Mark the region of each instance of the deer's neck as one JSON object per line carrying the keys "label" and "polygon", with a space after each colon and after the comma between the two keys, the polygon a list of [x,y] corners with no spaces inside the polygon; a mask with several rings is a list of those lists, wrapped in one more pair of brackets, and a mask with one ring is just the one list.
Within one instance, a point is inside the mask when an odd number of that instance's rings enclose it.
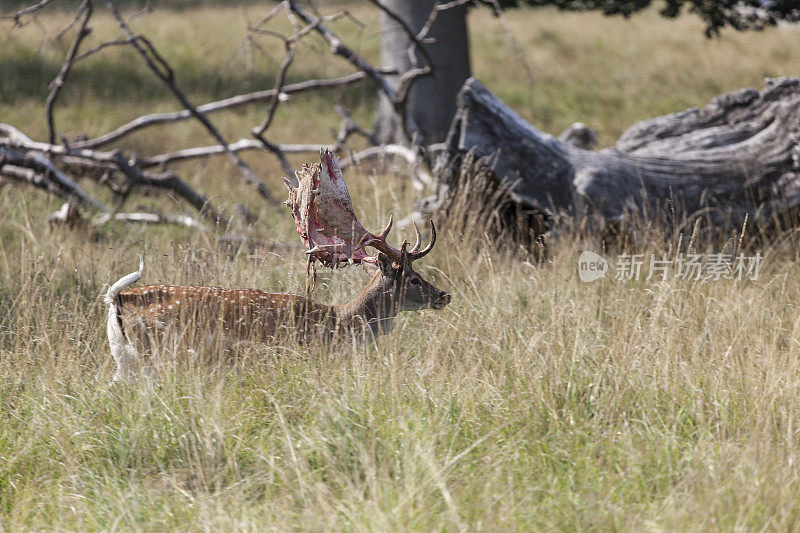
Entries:
{"label": "deer's neck", "polygon": [[374,336],[390,332],[393,326],[393,321],[398,312],[391,295],[387,295],[380,284],[380,273],[349,302],[343,305],[334,307],[340,324],[348,329],[353,329],[368,326]]}

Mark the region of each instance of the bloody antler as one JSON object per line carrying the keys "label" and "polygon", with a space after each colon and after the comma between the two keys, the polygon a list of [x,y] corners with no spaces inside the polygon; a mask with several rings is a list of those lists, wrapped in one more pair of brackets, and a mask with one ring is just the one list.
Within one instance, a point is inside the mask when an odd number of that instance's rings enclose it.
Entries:
{"label": "bloody antler", "polygon": [[338,161],[331,150],[323,149],[320,153],[321,163],[311,165],[305,164],[296,174],[299,184],[296,188],[288,180],[283,179],[289,190],[289,197],[285,204],[289,206],[301,239],[309,248],[308,253],[312,261],[317,260],[330,267],[336,267],[342,264],[375,263],[376,258],[367,254],[365,247],[371,247],[385,254],[398,264],[402,264],[405,259],[412,261],[424,256],[432,249],[436,239],[435,228],[431,220],[432,239],[426,248],[420,252],[421,236],[415,223],[417,241],[410,251],[406,251],[407,241],[403,242],[400,249],[390,246],[386,240],[393,224],[391,215],[387,225],[380,234],[374,234],[365,229],[357,219],[352,204]]}
{"label": "bloody antler", "polygon": [[366,252],[353,245],[362,241],[369,234],[356,218],[349,195],[338,162],[331,151],[324,149],[320,152],[321,163],[317,164],[305,164],[296,174],[299,184],[296,188],[284,177],[284,182],[289,189],[289,197],[285,204],[290,207],[295,224],[303,242],[309,247],[308,253],[312,260],[320,260],[325,266],[336,267],[342,262],[359,263],[367,258]]}

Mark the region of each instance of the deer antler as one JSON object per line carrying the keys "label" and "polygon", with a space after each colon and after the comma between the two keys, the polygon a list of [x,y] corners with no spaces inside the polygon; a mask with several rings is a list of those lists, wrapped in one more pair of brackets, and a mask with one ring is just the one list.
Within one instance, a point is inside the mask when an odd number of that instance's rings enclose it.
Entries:
{"label": "deer antler", "polygon": [[417,225],[414,223],[416,238],[416,242],[409,252],[407,249],[408,242],[404,240],[400,249],[394,248],[385,241],[392,226],[393,218],[390,216],[389,222],[379,236],[373,236],[364,242],[363,247],[370,246],[385,254],[398,264],[402,264],[404,260],[413,261],[418,259],[428,254],[432,249],[436,240],[436,230],[432,218],[430,221],[432,234],[430,243],[421,251],[419,249],[421,245],[421,234]]}
{"label": "deer antler", "polygon": [[302,240],[309,248],[307,252],[313,260],[319,260],[326,266],[335,267],[342,263],[359,263],[368,258],[366,252],[354,245],[371,235],[357,220],[338,162],[332,151],[323,148],[320,153],[321,163],[310,165],[305,164],[296,174],[299,184],[296,188],[284,177],[284,182],[289,190],[289,197],[285,204],[290,207],[299,234]]}
{"label": "deer antler", "polygon": [[421,244],[421,234],[415,222],[414,226],[416,234],[416,242],[409,254],[413,260],[421,258],[428,254],[433,248],[435,244],[437,235],[436,234],[436,229],[432,219],[429,219],[431,227],[431,240],[427,246],[423,250],[419,251],[419,248]]}
{"label": "deer antler", "polygon": [[370,246],[390,257],[395,262],[402,265],[404,258],[412,261],[427,254],[432,248],[436,238],[435,228],[431,220],[432,240],[424,250],[420,251],[421,235],[415,223],[417,241],[410,251],[406,251],[407,241],[403,242],[400,249],[390,246],[386,240],[394,222],[391,215],[387,225],[378,236],[366,230],[356,218],[350,197],[337,159],[331,150],[322,149],[320,153],[320,164],[304,165],[296,174],[299,184],[296,188],[284,177],[284,182],[289,190],[289,197],[285,204],[290,207],[298,231],[303,241],[310,249],[306,252],[313,260],[318,260],[326,266],[336,267],[342,264],[375,263],[376,257],[368,255],[365,249]]}

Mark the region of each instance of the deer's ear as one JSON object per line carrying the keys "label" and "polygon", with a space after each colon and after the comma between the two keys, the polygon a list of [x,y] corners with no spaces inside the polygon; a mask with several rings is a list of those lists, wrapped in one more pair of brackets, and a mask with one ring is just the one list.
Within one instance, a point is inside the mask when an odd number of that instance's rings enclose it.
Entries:
{"label": "deer's ear", "polygon": [[391,277],[395,275],[395,269],[393,265],[393,261],[385,254],[383,252],[379,252],[377,258],[377,264],[383,276],[387,277]]}

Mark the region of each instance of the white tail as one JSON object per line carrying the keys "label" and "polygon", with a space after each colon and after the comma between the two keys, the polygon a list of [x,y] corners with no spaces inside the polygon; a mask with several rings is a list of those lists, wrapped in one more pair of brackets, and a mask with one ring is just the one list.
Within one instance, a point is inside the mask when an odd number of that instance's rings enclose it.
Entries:
{"label": "white tail", "polygon": [[143,271],[143,260],[140,256],[139,269],[123,277],[111,286],[104,297],[104,302],[108,306],[107,333],[110,349],[117,365],[117,370],[113,379],[116,381],[125,377],[125,372],[131,372],[136,361],[137,352],[135,348],[126,337],[123,330],[121,308],[118,302],[120,292],[139,280]]}

